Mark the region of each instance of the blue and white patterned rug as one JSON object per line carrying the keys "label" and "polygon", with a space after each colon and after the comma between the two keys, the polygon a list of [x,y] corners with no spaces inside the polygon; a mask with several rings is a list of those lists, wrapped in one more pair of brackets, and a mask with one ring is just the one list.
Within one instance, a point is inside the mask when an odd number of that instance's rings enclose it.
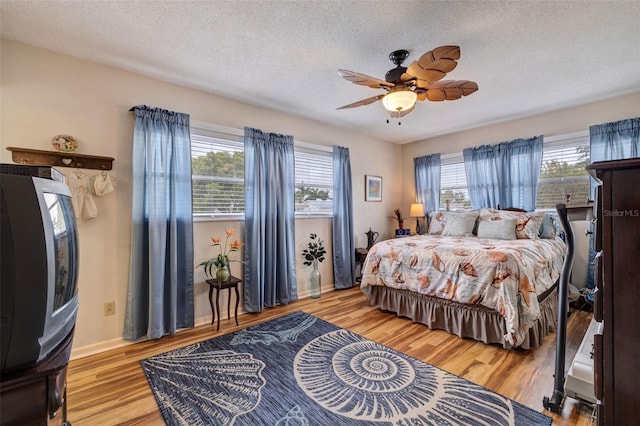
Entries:
{"label": "blue and white patterned rug", "polygon": [[141,363],[166,423],[170,425],[359,425],[551,425],[550,418],[487,389],[305,313],[297,312],[246,329],[146,359]]}

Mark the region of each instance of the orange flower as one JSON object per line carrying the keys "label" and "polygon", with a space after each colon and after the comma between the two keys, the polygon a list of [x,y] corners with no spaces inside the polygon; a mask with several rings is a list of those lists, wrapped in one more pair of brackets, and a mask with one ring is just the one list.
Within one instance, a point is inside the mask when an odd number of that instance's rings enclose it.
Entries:
{"label": "orange flower", "polygon": [[230,253],[238,251],[242,246],[243,244],[237,240],[229,242],[230,237],[234,234],[233,228],[225,230],[226,236],[224,243],[221,243],[221,239],[217,237],[211,237],[212,245],[214,247],[218,247],[220,253],[215,257],[200,263],[198,266],[204,267],[206,275],[212,276],[212,267],[214,266],[219,268],[221,267],[228,266],[230,262],[235,262],[244,263],[243,261],[229,258]]}

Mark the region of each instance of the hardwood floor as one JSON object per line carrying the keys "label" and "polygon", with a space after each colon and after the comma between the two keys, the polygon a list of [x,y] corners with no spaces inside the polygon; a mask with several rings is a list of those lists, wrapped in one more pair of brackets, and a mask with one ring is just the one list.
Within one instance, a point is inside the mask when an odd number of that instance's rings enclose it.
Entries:
{"label": "hardwood floor", "polygon": [[[227,333],[295,311],[304,311],[344,328],[486,387],[535,410],[553,416],[553,425],[592,425],[590,408],[568,397],[561,414],[553,414],[543,409],[542,398],[552,393],[555,352],[555,334],[547,336],[542,346],[534,350],[506,350],[500,347],[459,338],[443,331],[431,330],[422,325],[370,306],[359,288],[324,293],[320,299],[303,299],[285,306],[269,309],[260,314],[247,314],[239,316],[240,326],[235,326],[233,320],[222,320],[220,333],[211,325],[200,326],[157,341],[143,342],[95,355],[71,361],[68,374],[68,418],[74,426],[91,425],[119,425],[164,424],[157,405],[139,363],[141,359]],[[568,321],[567,340],[567,360],[572,360],[591,318],[591,314],[574,310]]]}

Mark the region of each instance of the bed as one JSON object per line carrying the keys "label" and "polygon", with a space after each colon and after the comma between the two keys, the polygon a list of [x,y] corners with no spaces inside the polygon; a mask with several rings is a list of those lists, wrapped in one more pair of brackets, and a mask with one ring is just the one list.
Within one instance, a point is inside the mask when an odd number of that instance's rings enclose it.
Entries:
{"label": "bed", "polygon": [[[566,248],[564,242],[553,233],[543,226],[547,217],[541,213],[528,213],[484,209],[475,212],[441,214],[430,218],[429,234],[386,240],[375,244],[369,251],[363,265],[361,287],[371,304],[426,325],[434,329],[442,329],[459,336],[484,342],[500,344],[506,348],[517,347],[527,349],[539,346],[544,336],[555,330],[557,318],[557,283],[561,273]],[[460,227],[461,217],[465,223]]]}

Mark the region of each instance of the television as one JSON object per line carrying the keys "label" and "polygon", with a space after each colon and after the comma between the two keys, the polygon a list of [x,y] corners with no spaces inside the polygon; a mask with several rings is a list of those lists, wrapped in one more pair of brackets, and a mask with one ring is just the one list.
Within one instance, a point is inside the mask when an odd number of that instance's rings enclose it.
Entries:
{"label": "television", "polygon": [[0,369],[3,373],[28,368],[39,363],[73,332],[78,311],[77,277],[78,269],[78,247],[76,226],[69,187],[62,182],[63,176],[51,167],[0,164],[0,288]]}

